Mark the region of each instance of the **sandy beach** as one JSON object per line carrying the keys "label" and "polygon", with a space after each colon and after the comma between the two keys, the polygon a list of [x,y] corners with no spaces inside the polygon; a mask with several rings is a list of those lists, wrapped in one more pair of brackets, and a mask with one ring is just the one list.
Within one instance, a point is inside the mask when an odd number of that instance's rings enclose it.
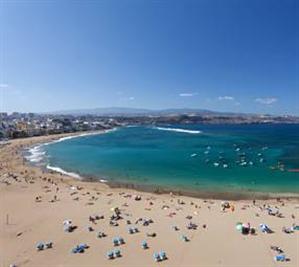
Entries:
{"label": "sandy beach", "polygon": [[[58,135],[14,140],[0,148],[0,225],[0,267],[7,267],[13,264],[20,266],[122,266],[130,267],[149,266],[197,267],[232,266],[238,267],[299,266],[299,231],[293,228],[299,225],[299,198],[292,198],[260,200],[242,200],[225,203],[221,200],[203,199],[167,194],[159,194],[140,192],[129,189],[111,188],[105,184],[80,180],[55,172],[46,172],[27,163],[22,156],[23,149],[37,143],[48,142],[66,135]],[[242,233],[235,228],[238,222],[250,224],[249,233]],[[49,242],[53,243],[52,247],[38,251],[36,247],[39,242]],[[72,249],[82,243],[88,244],[83,253],[72,253]],[[153,255],[164,251],[167,257],[156,263]],[[266,224],[274,233],[263,233],[259,228],[260,224]],[[115,254],[113,259],[108,259],[107,253],[120,249],[120,258]],[[273,258],[280,254],[285,255],[286,261],[278,262]],[[118,236],[124,240],[123,244],[114,245],[114,240]],[[66,226],[72,226],[72,232],[65,231]],[[105,235],[99,238],[99,232]],[[145,240],[148,246],[143,247]],[[287,231],[282,231],[284,226]],[[283,252],[277,252],[280,248]],[[279,247],[275,249],[270,246]]]}

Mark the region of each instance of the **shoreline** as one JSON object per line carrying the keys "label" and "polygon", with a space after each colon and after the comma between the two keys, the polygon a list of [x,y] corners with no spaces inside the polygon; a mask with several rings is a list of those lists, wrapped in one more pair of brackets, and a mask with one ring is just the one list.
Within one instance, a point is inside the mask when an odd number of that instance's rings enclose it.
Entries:
{"label": "shoreline", "polygon": [[[42,142],[39,142],[32,144],[28,147],[23,148],[22,150],[22,154],[23,156],[26,160],[29,166],[42,169],[45,171],[51,172],[56,172],[66,176],[71,177],[75,179],[86,180],[88,180],[88,177],[81,176],[79,173],[69,172],[63,169],[59,166],[52,166],[48,164],[44,164],[40,165],[39,164],[44,159],[40,158],[39,160],[35,160],[34,157],[34,152],[31,151],[37,149],[41,147],[49,145],[53,143],[63,142],[63,141],[71,139],[94,135],[104,134],[117,130],[117,128],[113,128],[111,129],[94,131],[64,134],[55,135],[54,139],[46,140]],[[31,153],[27,156],[25,154],[27,153]],[[37,151],[37,155],[41,152]],[[30,160],[31,156],[32,157],[34,158]],[[43,155],[46,152],[42,152]]]}
{"label": "shoreline", "polygon": [[[245,267],[276,266],[274,258],[276,254],[269,248],[274,245],[281,247],[289,261],[282,264],[286,267],[294,267],[298,265],[298,230],[288,235],[282,231],[283,227],[299,226],[298,217],[299,203],[297,199],[288,198],[258,199],[254,201],[248,199],[228,201],[230,208],[223,209],[223,201],[207,197],[197,198],[190,196],[171,194],[164,192],[141,192],[127,185],[119,187],[82,179],[77,179],[52,171],[46,171],[28,164],[23,157],[22,152],[28,146],[61,138],[61,135],[41,137],[30,139],[18,139],[0,148],[0,244],[3,249],[0,250],[0,267],[6,267],[13,263],[18,267],[75,266],[108,267],[149,266],[154,265],[153,254],[162,250],[167,253],[167,260],[160,262],[158,266],[165,267],[169,266],[182,267],[190,266],[207,267],[239,266]],[[118,246],[123,257],[107,260],[107,252],[116,249],[113,244],[114,237],[124,237],[125,244]],[[244,235],[236,229],[236,222],[250,223],[257,233]],[[89,247],[84,253],[74,254],[70,252],[79,243],[86,243]],[[53,241],[53,248],[37,251],[36,243]],[[71,220],[76,229],[70,233],[64,231],[63,224],[66,220]],[[275,232],[269,235],[259,231],[259,225],[265,223]],[[111,222],[116,207],[121,213],[121,218]],[[132,234],[128,233],[128,227],[137,227],[139,232]],[[282,216],[270,215],[268,209],[279,212]],[[145,239],[149,246],[147,250],[140,246]],[[97,215],[101,220],[93,222],[89,218]],[[196,229],[187,229],[190,223],[196,224]],[[98,232],[104,233],[108,237],[98,238]],[[182,236],[186,236],[189,242],[182,240]],[[144,220],[152,222],[148,224],[143,224]],[[155,232],[155,237],[150,235]]]}
{"label": "shoreline", "polygon": [[[214,191],[198,190],[176,189],[171,187],[151,184],[142,184],[117,181],[110,181],[98,176],[87,176],[79,173],[65,170],[59,166],[50,166],[46,165],[42,166],[38,166],[37,164],[26,159],[27,163],[30,167],[42,169],[47,172],[56,172],[72,179],[78,179],[84,182],[90,182],[108,185],[111,189],[115,188],[120,189],[130,189],[139,192],[146,192],[160,195],[170,193],[179,196],[184,196],[202,199],[231,200],[249,200],[258,199],[263,200],[280,198],[287,199],[295,199],[299,200],[299,193],[289,192],[276,192],[250,191],[242,190],[238,192],[236,191]],[[93,135],[104,134],[108,132],[116,130],[114,127],[113,129],[97,131],[74,133],[60,134],[51,136],[49,141],[47,137],[43,142],[37,142],[32,144],[28,147],[23,148],[23,152],[39,146],[44,146],[52,143],[61,142],[68,139],[77,138]],[[33,137],[28,138],[23,138],[23,140],[30,139]]]}

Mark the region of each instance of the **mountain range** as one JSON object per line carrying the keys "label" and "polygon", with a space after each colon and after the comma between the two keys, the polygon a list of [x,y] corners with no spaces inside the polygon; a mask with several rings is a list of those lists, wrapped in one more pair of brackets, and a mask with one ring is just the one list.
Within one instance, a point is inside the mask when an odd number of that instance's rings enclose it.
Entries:
{"label": "mountain range", "polygon": [[101,108],[83,109],[65,110],[50,112],[47,114],[52,114],[75,115],[86,115],[109,116],[151,116],[165,115],[163,116],[172,115],[188,114],[203,115],[241,115],[238,113],[219,112],[203,109],[181,108],[155,110],[151,109],[134,108],[120,107],[108,107],[106,108]]}

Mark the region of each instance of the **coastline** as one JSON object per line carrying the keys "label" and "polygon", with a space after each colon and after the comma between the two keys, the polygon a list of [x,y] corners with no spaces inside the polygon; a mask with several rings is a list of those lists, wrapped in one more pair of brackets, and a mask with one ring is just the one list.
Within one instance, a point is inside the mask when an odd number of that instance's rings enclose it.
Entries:
{"label": "coastline", "polygon": [[[235,266],[246,267],[274,266],[275,253],[270,250],[271,245],[281,246],[290,260],[282,265],[286,267],[295,267],[298,263],[298,231],[292,234],[286,234],[281,231],[282,227],[289,227],[299,222],[297,216],[299,208],[298,200],[291,198],[275,199],[258,199],[254,202],[248,199],[230,201],[231,209],[223,210],[221,200],[205,197],[197,198],[190,196],[171,194],[167,192],[153,192],[138,191],[128,185],[108,185],[107,183],[91,182],[85,179],[77,179],[52,171],[48,171],[29,165],[21,154],[24,149],[39,143],[48,142],[63,137],[59,135],[14,140],[0,148],[0,244],[3,249],[0,250],[0,267],[6,267],[11,264],[28,267],[41,266],[95,266],[149,266],[153,264],[153,253],[165,249],[168,259],[158,264],[162,266],[173,266],[178,267],[195,266]],[[106,252],[114,248],[111,239],[116,236],[123,236],[126,243],[120,247],[123,256],[111,261],[106,259]],[[243,235],[235,229],[236,222],[249,222],[257,231],[256,235]],[[76,244],[85,242],[90,247],[84,254],[76,255],[69,252]],[[123,219],[117,221],[118,226],[110,226],[110,220],[116,206],[120,209]],[[38,252],[35,247],[38,241],[53,241],[53,248]],[[65,233],[61,223],[66,220],[70,220],[78,227],[71,233]],[[260,223],[267,223],[275,233],[269,235],[262,234],[258,229]],[[270,216],[267,212],[268,207],[279,210],[283,217]],[[128,221],[140,231],[135,234],[128,234]],[[97,223],[91,223],[88,218],[96,214],[104,217]],[[150,219],[154,222],[147,226],[143,225],[139,222],[140,218]],[[199,226],[196,230],[187,230],[186,225],[191,222]],[[140,246],[144,239],[149,243],[149,249],[143,250]],[[103,231],[108,236],[100,239],[96,237],[98,231]],[[179,236],[186,235],[190,241],[184,243]],[[157,237],[150,237],[146,234],[155,232]],[[173,231],[172,225],[177,225],[179,230]],[[86,230],[89,225],[94,231]],[[226,240],[229,234],[231,240]]]}
{"label": "coastline", "polygon": [[[41,168],[48,172],[56,172],[73,179],[79,179],[86,182],[91,182],[108,185],[111,188],[135,190],[137,192],[146,192],[156,194],[169,194],[169,193],[180,196],[185,196],[197,198],[225,200],[248,200],[259,199],[263,200],[280,198],[289,199],[295,199],[299,200],[299,194],[288,192],[274,192],[250,191],[244,190],[236,191],[215,191],[207,190],[204,188],[201,190],[197,190],[177,189],[170,187],[158,185],[139,184],[127,182],[115,181],[111,181],[104,179],[99,176],[94,177],[82,175],[82,174],[64,170],[59,166],[53,166],[47,165],[42,167],[33,162],[27,161],[28,165],[34,168]],[[51,139],[46,138],[41,142],[35,142],[33,138],[33,143],[28,147],[23,148],[23,151],[28,149],[63,141],[69,139],[92,135],[104,134],[108,132],[116,130],[114,127],[113,129],[97,131],[62,134],[51,136],[47,136]],[[26,138],[23,140],[30,139],[31,138]]]}
{"label": "coastline", "polygon": [[[42,161],[42,157],[35,161],[35,154],[34,150],[37,150],[37,154],[41,153],[38,151],[41,147],[49,145],[53,143],[56,143],[71,139],[78,138],[86,136],[104,134],[115,130],[118,128],[111,128],[113,129],[95,131],[81,132],[76,133],[64,134],[54,135],[54,139],[46,140],[48,139],[33,144],[28,147],[23,148],[23,156],[27,161],[29,166],[40,168],[44,169],[43,170],[51,172],[52,171],[71,177],[77,179],[84,179],[88,180],[88,178],[81,177],[81,175],[77,173],[71,172],[66,171],[59,166],[52,166],[48,164],[40,166],[38,164]],[[25,156],[25,153],[29,153],[29,156]],[[41,152],[44,153],[46,152]]]}

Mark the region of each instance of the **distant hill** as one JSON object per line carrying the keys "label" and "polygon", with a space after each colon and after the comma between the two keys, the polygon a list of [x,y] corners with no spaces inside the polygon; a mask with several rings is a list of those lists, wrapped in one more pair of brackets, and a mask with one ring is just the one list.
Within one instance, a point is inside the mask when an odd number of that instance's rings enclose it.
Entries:
{"label": "distant hill", "polygon": [[102,108],[86,109],[66,110],[50,112],[47,112],[47,114],[52,114],[75,115],[86,115],[109,116],[137,116],[137,115],[141,116],[145,115],[147,116],[167,115],[190,114],[194,114],[198,115],[200,114],[204,115],[211,114],[230,114],[228,113],[224,113],[207,110],[201,109],[191,109],[187,108],[177,109],[166,109],[156,110],[137,108],[114,107],[110,107],[108,108]]}

